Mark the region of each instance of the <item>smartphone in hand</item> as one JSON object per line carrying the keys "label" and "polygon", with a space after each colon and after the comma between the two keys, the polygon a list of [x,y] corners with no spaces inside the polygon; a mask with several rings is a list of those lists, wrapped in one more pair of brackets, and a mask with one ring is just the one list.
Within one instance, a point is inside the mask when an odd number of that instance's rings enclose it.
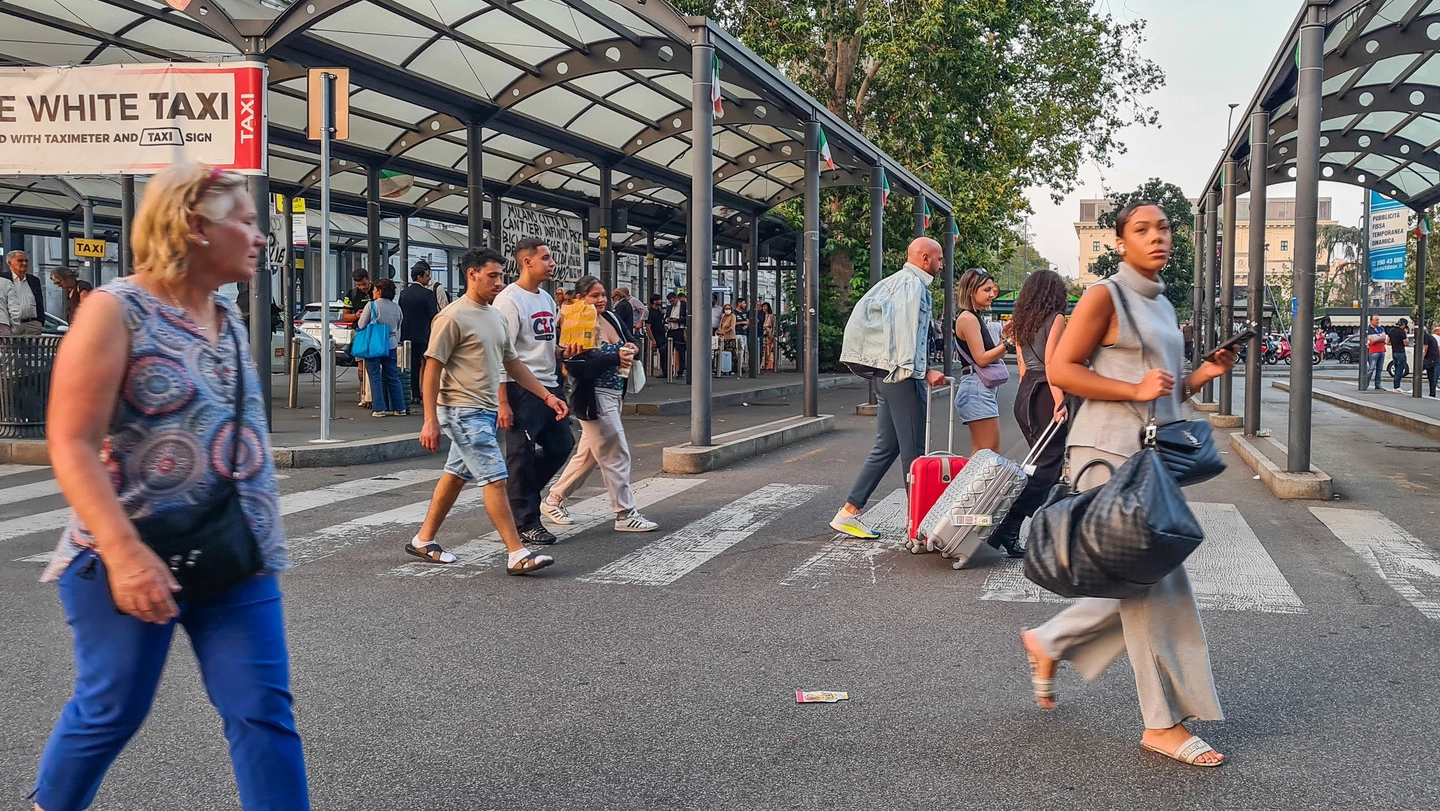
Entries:
{"label": "smartphone in hand", "polygon": [[1226,340],[1204,357],[1205,361],[1214,361],[1218,353],[1247,342],[1259,334],[1252,328],[1248,328]]}

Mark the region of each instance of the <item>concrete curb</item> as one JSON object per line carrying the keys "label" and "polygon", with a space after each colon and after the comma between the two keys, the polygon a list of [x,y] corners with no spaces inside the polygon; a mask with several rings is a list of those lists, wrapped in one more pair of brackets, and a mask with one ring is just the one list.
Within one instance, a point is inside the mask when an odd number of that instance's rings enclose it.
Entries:
{"label": "concrete curb", "polygon": [[[796,395],[803,393],[803,382],[770,386],[761,386],[750,389],[713,394],[711,400],[712,409]],[[622,406],[622,415],[653,416],[683,416],[691,413],[691,399],[687,398],[653,403],[627,403]],[[863,382],[858,376],[836,376],[819,379],[817,390],[821,391],[853,385]],[[652,385],[662,386],[671,385],[658,381]],[[676,391],[688,391],[688,386]]]}
{"label": "concrete curb", "polygon": [[1219,407],[1219,403],[1208,403],[1202,402],[1192,396],[1190,403],[1197,411],[1204,413],[1218,413]]}
{"label": "concrete curb", "polygon": [[[311,444],[272,448],[272,456],[276,468],[281,469],[354,466],[412,458],[432,456],[430,452],[421,446],[418,439],[419,433],[367,440],[347,441],[330,444]],[[448,450],[449,440],[442,437],[440,450],[434,455],[442,457]]]}
{"label": "concrete curb", "polygon": [[[1394,402],[1391,398],[1377,399],[1375,403],[1319,389],[1312,389],[1312,396],[1316,399],[1378,421],[1393,425],[1431,438],[1440,439],[1440,421],[1427,416],[1401,410],[1392,410],[1378,404]],[[1290,388],[1288,383],[1277,381],[1272,383],[1273,388],[1288,392]]]}
{"label": "concrete curb", "polygon": [[39,439],[10,439],[0,441],[0,463],[49,466],[48,448],[45,440]]}
{"label": "concrete curb", "polygon": [[[1296,499],[1329,501],[1333,496],[1333,482],[1330,476],[1312,465],[1310,473],[1292,473],[1282,469],[1270,459],[1266,453],[1241,433],[1232,433],[1230,445],[1232,450],[1250,466],[1276,497],[1283,499]],[[1282,452],[1286,452],[1286,448],[1274,439],[1268,437],[1261,440],[1269,442]]]}
{"label": "concrete curb", "polygon": [[792,417],[714,436],[710,446],[694,446],[689,443],[663,448],[662,472],[676,474],[699,474],[797,442],[833,431],[835,419],[834,415],[820,415],[816,417]]}
{"label": "concrete curb", "polygon": [[1230,415],[1212,414],[1207,418],[1213,427],[1223,429],[1240,427],[1243,423],[1243,417],[1240,415]]}

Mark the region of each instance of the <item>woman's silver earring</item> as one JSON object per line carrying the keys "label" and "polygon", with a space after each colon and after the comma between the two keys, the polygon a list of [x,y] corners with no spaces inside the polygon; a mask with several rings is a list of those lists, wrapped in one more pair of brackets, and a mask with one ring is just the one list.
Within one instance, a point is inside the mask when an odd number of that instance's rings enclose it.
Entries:
{"label": "woman's silver earring", "polygon": [[201,240],[200,243],[201,246],[207,246],[210,244],[208,240]]}

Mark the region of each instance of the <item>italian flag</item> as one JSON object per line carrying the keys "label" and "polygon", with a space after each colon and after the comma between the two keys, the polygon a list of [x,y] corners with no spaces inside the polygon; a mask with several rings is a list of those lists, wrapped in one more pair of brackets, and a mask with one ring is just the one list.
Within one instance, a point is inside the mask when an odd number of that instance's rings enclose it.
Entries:
{"label": "italian flag", "polygon": [[834,170],[836,166],[829,147],[827,139],[822,127],[819,133],[819,147],[820,155],[829,170]]}
{"label": "italian flag", "polygon": [[1431,234],[1432,228],[1431,217],[1427,214],[1421,214],[1419,217],[1417,227],[1415,231],[1416,238],[1427,237]]}
{"label": "italian flag", "polygon": [[881,181],[881,195],[882,207],[888,203],[888,199],[891,190],[887,175],[882,167],[880,167]]}
{"label": "italian flag", "polygon": [[927,200],[922,197],[923,226],[926,230],[930,227],[931,215]]}
{"label": "italian flag", "polygon": [[723,116],[723,106],[721,76],[721,63],[717,55],[712,59],[713,69],[711,96],[715,116]]}

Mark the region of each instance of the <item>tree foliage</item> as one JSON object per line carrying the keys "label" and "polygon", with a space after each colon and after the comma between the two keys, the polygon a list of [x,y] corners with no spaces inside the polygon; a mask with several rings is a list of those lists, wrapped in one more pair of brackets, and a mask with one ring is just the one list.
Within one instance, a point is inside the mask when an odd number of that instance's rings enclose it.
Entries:
{"label": "tree foliage", "polygon": [[995,275],[998,286],[1003,291],[1019,290],[1028,274],[1051,268],[1052,263],[1038,252],[1030,242],[1025,241],[1007,258],[998,265]]}
{"label": "tree foliage", "polygon": [[[1173,242],[1170,260],[1161,271],[1161,277],[1166,286],[1165,294],[1178,312],[1189,312],[1194,284],[1194,216],[1191,203],[1178,186],[1152,177],[1133,192],[1110,192],[1108,198],[1114,207],[1098,217],[1098,225],[1113,229],[1119,210],[1132,202],[1149,201],[1158,204],[1165,212],[1171,224]],[[1119,271],[1120,258],[1112,245],[1093,263],[1092,270],[1099,276],[1108,277]]]}
{"label": "tree foliage", "polygon": [[1348,306],[1354,296],[1362,236],[1362,230],[1357,227],[1336,224],[1318,227],[1317,236],[1317,255],[1324,258],[1316,267],[1316,305],[1321,308],[1329,306]]}

